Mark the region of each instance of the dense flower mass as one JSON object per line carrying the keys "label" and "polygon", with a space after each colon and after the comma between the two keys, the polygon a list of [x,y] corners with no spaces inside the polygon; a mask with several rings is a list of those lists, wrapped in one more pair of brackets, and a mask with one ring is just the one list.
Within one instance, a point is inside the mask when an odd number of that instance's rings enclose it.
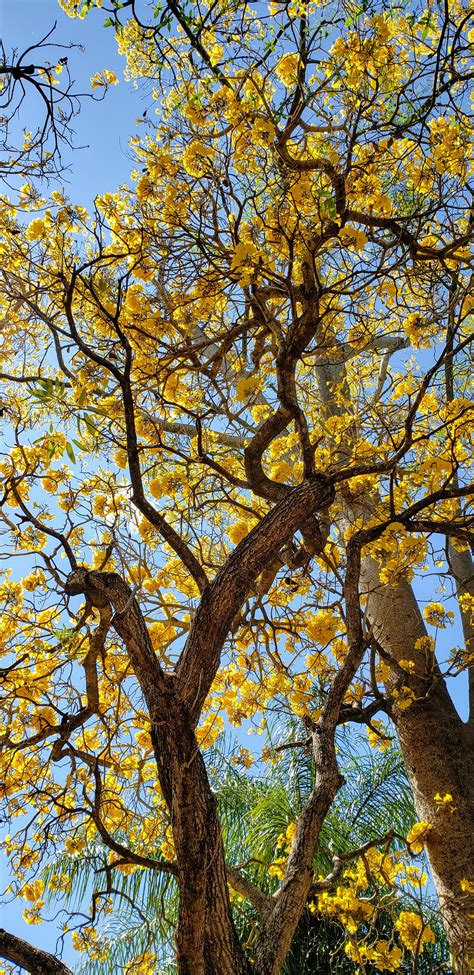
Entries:
{"label": "dense flower mass", "polygon": [[397,920],[395,926],[399,933],[402,943],[411,951],[417,954],[422,949],[425,942],[434,942],[435,938],[433,931],[428,925],[425,925],[421,917],[413,912],[402,911]]}

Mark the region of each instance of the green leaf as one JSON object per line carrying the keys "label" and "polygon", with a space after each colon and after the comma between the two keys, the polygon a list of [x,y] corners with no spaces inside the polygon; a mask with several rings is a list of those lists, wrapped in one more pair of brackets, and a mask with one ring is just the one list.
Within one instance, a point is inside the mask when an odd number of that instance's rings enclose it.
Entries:
{"label": "green leaf", "polygon": [[426,22],[423,29],[421,36],[421,40],[424,41],[426,38],[430,25],[431,16],[429,14],[427,18],[426,17]]}
{"label": "green leaf", "polygon": [[72,463],[76,463],[76,460],[73,448],[71,443],[68,441],[66,444],[66,453]]}
{"label": "green leaf", "polygon": [[94,434],[97,432],[96,426],[93,424],[90,418],[87,414],[84,414],[82,418],[86,426],[89,433]]}

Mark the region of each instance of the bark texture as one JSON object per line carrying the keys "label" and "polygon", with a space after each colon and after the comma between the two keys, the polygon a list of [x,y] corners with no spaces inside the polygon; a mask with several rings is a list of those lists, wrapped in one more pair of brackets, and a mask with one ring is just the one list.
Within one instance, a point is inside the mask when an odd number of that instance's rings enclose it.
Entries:
{"label": "bark texture", "polygon": [[20,938],[0,928],[0,957],[24,969],[32,975],[72,975],[71,970],[53,955],[34,946]]}
{"label": "bark texture", "polygon": [[[414,644],[427,633],[417,602],[409,583],[401,583],[395,587],[381,586],[377,562],[370,558],[364,558],[361,574],[364,589],[368,594],[367,613],[377,639],[383,649],[396,663],[403,659],[415,662],[415,676],[408,681],[417,699],[406,710],[394,706],[393,715],[414,797],[418,818],[433,824],[426,845],[456,970],[463,975],[472,971],[474,956],[474,896],[462,891],[461,881],[472,878],[474,859],[474,766],[470,732],[457,713],[445,684],[433,660],[423,654]],[[453,802],[445,804],[434,801],[435,794],[452,794]]]}

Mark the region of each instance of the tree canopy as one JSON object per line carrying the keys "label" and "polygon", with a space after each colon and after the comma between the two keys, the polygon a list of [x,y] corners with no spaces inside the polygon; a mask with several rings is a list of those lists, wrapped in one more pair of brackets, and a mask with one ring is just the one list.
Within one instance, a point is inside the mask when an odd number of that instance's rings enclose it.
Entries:
{"label": "tree canopy", "polygon": [[[456,974],[468,975],[474,958],[473,717],[460,719],[444,679],[473,669],[470,449],[472,444],[469,351],[472,329],[472,17],[467,0],[393,7],[381,1],[303,0],[126,3],[59,0],[71,17],[91,15],[115,32],[128,75],[149,91],[151,105],[132,144],[135,164],[129,184],[96,197],[92,212],[66,194],[59,180],[41,196],[31,172],[18,195],[2,199],[0,289],[3,363],[2,556],[9,559],[1,582],[2,796],[13,892],[26,900],[24,916],[33,926],[43,919],[46,891],[68,902],[75,870],[101,856],[102,885],[83,884],[81,902],[67,922],[75,947],[100,963],[105,951],[101,924],[125,900],[139,908],[142,878],[156,887],[142,937],[119,970],[147,975],[276,975],[330,926],[340,933],[337,958],[359,972],[412,971],[447,970],[436,951],[441,935],[424,890],[427,876],[419,857],[425,849]],[[322,855],[330,817],[349,817],[355,790],[364,789],[341,746],[362,729],[379,759],[397,738],[412,790],[417,819],[399,825],[370,813]],[[262,843],[254,824],[220,795],[215,752],[232,729],[240,729],[231,762],[251,809],[258,789],[278,801],[268,782],[288,775],[288,755],[309,774],[299,802],[282,810],[281,830]],[[14,966],[66,975],[66,965],[13,935],[0,931],[0,954]],[[156,936],[164,922],[176,933],[174,953],[163,956]],[[100,93],[119,80],[105,68],[91,80]],[[458,612],[464,636],[455,647],[449,631]]]}

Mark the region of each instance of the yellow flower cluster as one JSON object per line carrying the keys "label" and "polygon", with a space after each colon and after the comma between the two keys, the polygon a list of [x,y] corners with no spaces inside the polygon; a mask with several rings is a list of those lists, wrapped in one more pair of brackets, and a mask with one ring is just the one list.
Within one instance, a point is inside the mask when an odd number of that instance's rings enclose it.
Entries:
{"label": "yellow flower cluster", "polygon": [[440,809],[444,808],[449,810],[450,813],[454,813],[457,808],[454,803],[453,796],[449,793],[442,794],[438,792],[434,796],[434,800]]}
{"label": "yellow flower cluster", "polygon": [[68,891],[70,887],[71,883],[71,879],[68,875],[61,873],[55,873],[50,876],[48,883],[51,890],[56,891]]}
{"label": "yellow flower cluster", "polygon": [[241,747],[232,757],[232,765],[237,766],[241,766],[247,769],[251,768],[254,763],[254,757],[251,751],[245,747]]}
{"label": "yellow flower cluster", "polygon": [[374,915],[376,908],[374,904],[357,896],[353,889],[348,887],[338,886],[335,893],[324,892],[317,897],[317,909],[321,914],[338,918],[350,933],[356,933],[360,923],[369,919]]}
{"label": "yellow flower cluster", "polygon": [[416,954],[422,951],[425,943],[434,943],[435,939],[434,932],[423,920],[419,915],[408,911],[402,911],[394,925],[399,933],[402,943],[411,951]]}
{"label": "yellow flower cluster", "polygon": [[280,857],[273,860],[268,869],[269,875],[275,877],[280,880],[284,879],[287,857]]}
{"label": "yellow flower cluster", "polygon": [[440,175],[447,174],[454,176],[461,176],[465,174],[468,150],[458,125],[453,121],[448,119],[443,116],[439,116],[429,122],[432,157],[435,169]]}
{"label": "yellow flower cluster", "polygon": [[432,824],[425,821],[417,821],[412,827],[407,835],[407,843],[409,844],[410,848],[413,853],[421,853],[423,849],[427,835],[432,829]]}
{"label": "yellow flower cluster", "polygon": [[424,618],[429,625],[436,627],[439,629],[445,629],[447,625],[452,623],[454,619],[454,614],[452,611],[448,611],[441,603],[435,602],[430,602],[424,607],[423,614]]}
{"label": "yellow flower cluster", "polygon": [[276,77],[285,87],[290,88],[296,84],[298,76],[299,56],[297,53],[286,53],[281,58],[277,64],[275,70]]}
{"label": "yellow flower cluster", "polygon": [[399,688],[394,688],[391,693],[394,702],[397,708],[401,710],[406,710],[412,705],[415,700],[415,695],[411,688],[404,685]]}
{"label": "yellow flower cluster", "polygon": [[98,88],[106,88],[112,85],[117,85],[119,82],[114,72],[106,69],[97,73],[91,77],[91,88],[94,90]]}
{"label": "yellow flower cluster", "polygon": [[21,896],[28,901],[35,902],[40,900],[44,891],[44,882],[38,878],[37,879],[24,885],[21,891]]}
{"label": "yellow flower cluster", "polygon": [[368,239],[366,234],[362,229],[354,227],[348,224],[347,224],[338,232],[338,239],[342,241],[347,247],[353,247],[358,251],[363,251]]}
{"label": "yellow flower cluster", "polygon": [[[231,261],[231,270],[236,272],[237,279],[243,288],[249,285],[255,273],[257,264],[260,257],[260,252],[258,248],[252,240],[248,238],[239,242],[236,246],[233,253]],[[258,381],[254,376],[249,380],[243,379],[239,381],[241,385],[237,392],[238,398],[244,400],[248,398],[249,394],[245,385],[249,382],[258,386]]]}
{"label": "yellow flower cluster", "polygon": [[71,936],[72,944],[76,951],[87,954],[91,959],[104,961],[107,957],[106,945],[96,929],[92,926],[85,926],[79,931],[73,932]]}
{"label": "yellow flower cluster", "polygon": [[409,313],[403,321],[402,326],[410,340],[413,348],[428,348],[431,346],[433,339],[436,335],[436,325],[425,318],[419,311]]}
{"label": "yellow flower cluster", "polygon": [[355,866],[348,867],[344,872],[344,878],[350,881],[356,893],[360,893],[368,888],[372,879],[383,885],[388,883],[393,884],[404,870],[404,866],[395,859],[390,853],[381,851],[374,847],[367,851],[363,858],[359,858]]}
{"label": "yellow flower cluster", "polygon": [[345,946],[345,952],[350,959],[359,964],[364,965],[369,963],[373,965],[377,971],[384,972],[384,971],[395,972],[399,970],[403,955],[401,949],[396,946],[391,945],[387,940],[381,939],[372,945],[368,945],[362,942],[348,941]]}
{"label": "yellow flower cluster", "polygon": [[124,975],[155,975],[157,958],[155,953],[149,951],[145,951],[130,962],[125,968]]}
{"label": "yellow flower cluster", "polygon": [[382,537],[370,546],[370,554],[381,564],[380,573],[380,579],[382,583],[392,586],[399,584],[401,580],[411,581],[413,577],[416,566],[425,560],[427,551],[427,543],[425,538],[415,536],[407,532],[401,523],[395,522],[387,528]]}
{"label": "yellow flower cluster", "polygon": [[50,223],[43,218],[35,218],[29,225],[25,232],[27,239],[31,241],[42,240],[46,240],[50,231]]}
{"label": "yellow flower cluster", "polygon": [[198,140],[193,140],[186,147],[183,154],[183,166],[187,174],[196,178],[200,178],[210,171],[212,161],[215,157],[216,153],[214,148]]}
{"label": "yellow flower cluster", "polygon": [[307,620],[306,627],[306,631],[308,638],[319,645],[323,646],[331,642],[341,628],[341,620],[332,610],[326,609],[322,609]]}
{"label": "yellow flower cluster", "polygon": [[372,719],[370,726],[367,727],[367,736],[370,747],[382,751],[386,751],[390,746],[391,740],[382,721],[378,719]]}
{"label": "yellow flower cluster", "polygon": [[403,74],[404,51],[393,42],[395,22],[381,16],[375,16],[366,20],[365,37],[353,31],[345,37],[339,36],[331,50],[331,54],[336,62],[343,65],[348,84],[354,91],[363,86],[374,88],[379,85],[382,77],[386,86],[389,78],[391,85],[396,86]]}
{"label": "yellow flower cluster", "polygon": [[173,861],[175,857],[175,849],[171,826],[168,826],[165,832],[165,838],[160,847],[162,853],[164,858],[169,861]]}
{"label": "yellow flower cluster", "polygon": [[297,827],[297,821],[292,821],[288,825],[283,833],[278,836],[277,843],[277,848],[282,849],[285,854],[273,860],[268,869],[268,874],[281,880],[284,878],[288,856],[293,842]]}

